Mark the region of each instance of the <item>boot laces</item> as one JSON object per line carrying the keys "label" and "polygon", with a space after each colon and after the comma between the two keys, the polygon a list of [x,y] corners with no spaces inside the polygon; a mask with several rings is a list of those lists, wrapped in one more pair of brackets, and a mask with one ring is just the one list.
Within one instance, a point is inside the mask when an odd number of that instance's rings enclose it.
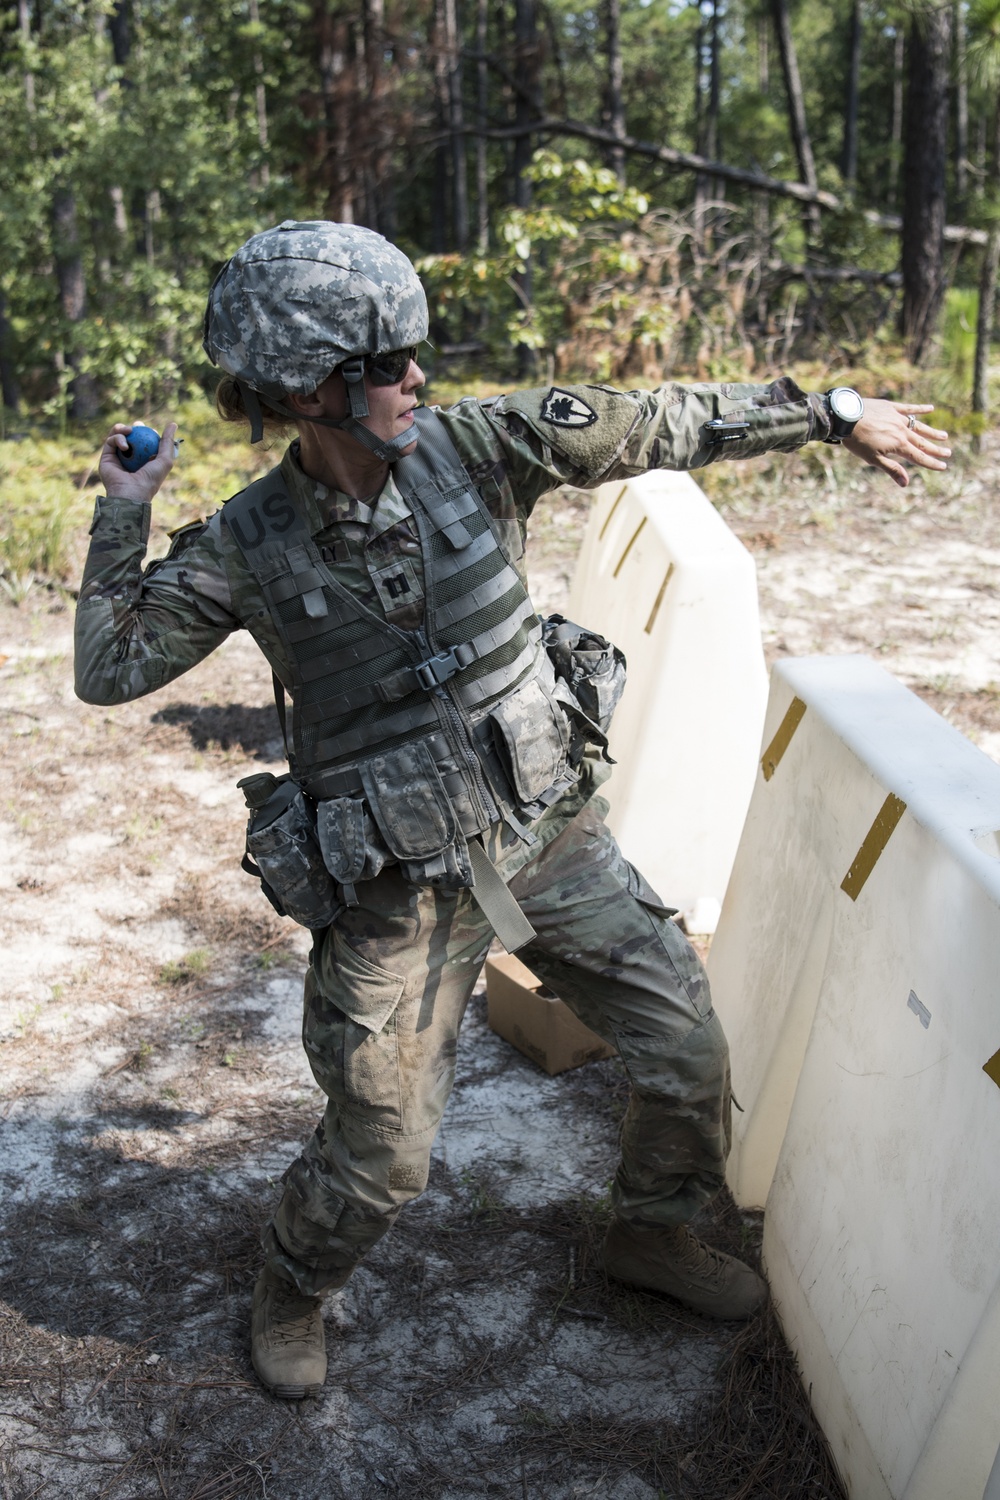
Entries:
{"label": "boot laces", "polygon": [[287,1292],[277,1286],[273,1292],[271,1308],[271,1329],[274,1336],[284,1342],[301,1342],[314,1336],[313,1324],[317,1306],[317,1299],[305,1296],[290,1288]]}
{"label": "boot laces", "polygon": [[728,1280],[729,1259],[721,1252],[703,1242],[685,1226],[678,1226],[675,1250],[676,1265],[685,1273],[701,1282],[719,1285]]}

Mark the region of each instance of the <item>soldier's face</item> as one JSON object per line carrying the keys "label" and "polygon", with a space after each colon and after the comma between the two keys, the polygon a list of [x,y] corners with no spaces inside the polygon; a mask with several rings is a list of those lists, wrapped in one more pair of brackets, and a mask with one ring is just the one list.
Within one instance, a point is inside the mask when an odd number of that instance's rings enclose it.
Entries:
{"label": "soldier's face", "polygon": [[[388,386],[374,383],[365,375],[365,388],[370,415],[363,419],[365,426],[383,440],[394,438],[414,422],[413,413],[418,403],[416,393],[425,382],[425,376],[416,361],[411,359],[405,375],[398,384]],[[336,420],[342,420],[350,413],[346,385],[341,373],[336,371],[317,388],[316,396],[322,407],[322,413]]]}

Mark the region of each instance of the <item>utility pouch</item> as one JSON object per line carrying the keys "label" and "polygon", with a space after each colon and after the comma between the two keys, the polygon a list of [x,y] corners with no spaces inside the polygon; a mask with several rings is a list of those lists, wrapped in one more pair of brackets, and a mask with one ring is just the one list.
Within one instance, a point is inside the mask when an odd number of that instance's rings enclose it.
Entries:
{"label": "utility pouch", "polygon": [[290,776],[276,777],[265,772],[239,781],[251,813],[248,821],[243,868],[260,879],[265,894],[277,911],[311,929],[328,927],[342,910],[333,881],[325,865],[318,842],[312,806]]}
{"label": "utility pouch", "polygon": [[[607,732],[626,683],[626,659],[620,650],[601,636],[558,615],[553,615],[543,622],[543,642],[558,679],[569,689],[582,715],[581,731],[586,739],[601,746],[607,760]],[[587,734],[588,722],[591,729],[597,728],[597,734]],[[561,701],[566,702],[564,693],[557,693]]]}
{"label": "utility pouch", "polygon": [[363,801],[355,798],[342,797],[320,801],[317,805],[317,837],[326,869],[339,887],[342,901],[347,906],[357,906],[355,882],[374,878],[390,860]]}
{"label": "utility pouch", "polygon": [[427,742],[419,740],[370,757],[359,766],[370,811],[389,852],[398,860],[403,877],[408,881],[448,889],[464,889],[474,884],[466,841],[435,759]]}
{"label": "utility pouch", "polygon": [[418,861],[441,853],[454,841],[458,829],[453,809],[434,757],[424,741],[418,740],[370,757],[360,764],[360,771],[364,788],[373,816],[390,852],[400,861]]}
{"label": "utility pouch", "polygon": [[491,717],[498,740],[511,771],[514,788],[523,807],[535,803],[543,794],[560,782],[568,766],[569,737],[564,718],[544,690],[538,678],[532,677],[492,710]]}

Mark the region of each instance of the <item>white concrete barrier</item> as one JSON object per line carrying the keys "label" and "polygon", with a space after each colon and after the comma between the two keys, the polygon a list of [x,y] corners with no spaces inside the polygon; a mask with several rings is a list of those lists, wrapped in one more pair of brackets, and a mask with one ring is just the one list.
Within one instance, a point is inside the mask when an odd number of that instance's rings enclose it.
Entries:
{"label": "white concrete barrier", "polygon": [[763,1254],[776,1305],[852,1500],[983,1500],[1000,1441],[1000,768],[870,659],[847,657],[783,661],[774,668],[758,778],[709,964],[715,1001],[730,1038],[737,1112],[730,1181],[739,1203],[766,1207]]}
{"label": "white concrete barrier", "polygon": [[613,640],[628,657],[628,684],[611,729],[611,753],[619,761],[607,792],[611,807],[609,822],[624,850],[666,901],[687,912],[692,930],[714,931],[751,793],[767,694],[753,558],[731,532],[689,474],[655,470],[629,482],[603,485],[596,493],[568,605],[568,616]]}

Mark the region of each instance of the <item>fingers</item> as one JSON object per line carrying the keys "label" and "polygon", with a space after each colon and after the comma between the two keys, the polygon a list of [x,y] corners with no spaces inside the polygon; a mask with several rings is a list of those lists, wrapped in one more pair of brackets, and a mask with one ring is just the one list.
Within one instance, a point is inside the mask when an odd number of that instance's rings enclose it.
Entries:
{"label": "fingers", "polygon": [[[948,434],[946,430],[935,429],[921,422],[916,422],[911,429],[908,424],[907,430],[924,438],[932,438],[938,441],[946,442],[948,438]],[[950,449],[946,450],[950,453]]]}
{"label": "fingers", "polygon": [[897,462],[880,454],[875,456],[872,465],[887,474],[899,486],[904,488],[909,485],[909,476],[906,470]]}
{"label": "fingers", "polygon": [[925,468],[936,470],[946,470],[948,466],[945,460],[950,455],[951,449],[942,449],[929,445],[923,448],[911,442],[906,456],[911,461]]}

